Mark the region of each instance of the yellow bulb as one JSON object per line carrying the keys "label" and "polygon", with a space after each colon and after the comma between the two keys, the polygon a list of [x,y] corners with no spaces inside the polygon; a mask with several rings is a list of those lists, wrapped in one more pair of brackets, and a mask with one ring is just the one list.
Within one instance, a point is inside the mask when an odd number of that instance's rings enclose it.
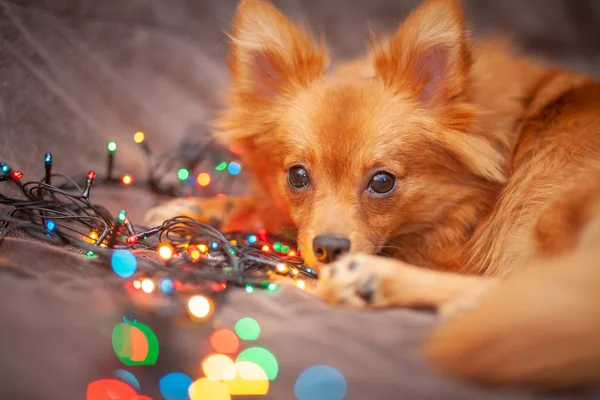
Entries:
{"label": "yellow bulb", "polygon": [[95,241],[97,240],[99,236],[97,232],[95,231],[90,231],[89,235],[88,235],[90,239],[93,239],[91,240]]}
{"label": "yellow bulb", "polygon": [[198,249],[201,251],[199,252],[206,253],[208,250],[208,246],[204,244],[200,244],[198,247]]}
{"label": "yellow bulb", "polygon": [[144,292],[148,293],[152,293],[154,291],[155,287],[155,285],[153,281],[149,279],[143,279],[141,283],[141,288]]}
{"label": "yellow bulb", "polygon": [[167,243],[161,243],[158,247],[158,254],[160,258],[166,261],[167,260],[171,259],[173,255],[173,249],[171,245]]}
{"label": "yellow bulb", "polygon": [[142,286],[140,281],[139,280],[135,280],[133,283],[134,288],[139,290]]}
{"label": "yellow bulb", "polygon": [[143,132],[139,131],[134,134],[134,139],[135,143],[139,144],[143,142],[145,138],[145,136]]}
{"label": "yellow bulb", "polygon": [[301,289],[304,290],[306,285],[305,286],[305,281],[303,280],[299,280],[297,281],[296,282],[296,286]]}
{"label": "yellow bulb", "polygon": [[291,270],[293,276],[298,276],[300,272],[298,268],[292,268],[292,272]]}
{"label": "yellow bulb", "polygon": [[234,239],[230,241],[231,244],[235,246],[236,244],[237,246],[237,240]]}
{"label": "yellow bulb", "polygon": [[193,317],[200,318],[205,318],[210,314],[211,310],[211,304],[209,300],[205,297],[201,295],[197,295],[190,298],[188,302],[188,308],[190,313]]}
{"label": "yellow bulb", "polygon": [[288,271],[288,267],[286,264],[282,263],[278,263],[276,266],[276,269],[278,273],[282,274],[286,274]]}

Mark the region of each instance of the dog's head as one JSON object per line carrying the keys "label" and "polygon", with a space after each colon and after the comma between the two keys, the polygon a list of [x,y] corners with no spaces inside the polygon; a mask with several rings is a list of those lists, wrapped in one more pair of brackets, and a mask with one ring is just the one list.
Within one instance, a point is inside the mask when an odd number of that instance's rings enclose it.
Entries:
{"label": "dog's head", "polygon": [[413,13],[391,38],[375,43],[367,58],[345,66],[333,74],[327,74],[328,61],[323,41],[317,43],[269,4],[258,0],[244,0],[239,6],[233,28],[231,61],[232,83],[228,107],[219,120],[220,137],[244,150],[246,164],[269,195],[288,211],[299,232],[300,249],[307,263],[316,267],[345,251],[380,252],[394,238],[423,231],[440,222],[455,210],[456,205],[469,196],[468,186],[477,180],[502,180],[499,155],[484,138],[466,133],[473,126],[475,111],[468,101],[470,57],[461,10],[456,0],[430,0]]}

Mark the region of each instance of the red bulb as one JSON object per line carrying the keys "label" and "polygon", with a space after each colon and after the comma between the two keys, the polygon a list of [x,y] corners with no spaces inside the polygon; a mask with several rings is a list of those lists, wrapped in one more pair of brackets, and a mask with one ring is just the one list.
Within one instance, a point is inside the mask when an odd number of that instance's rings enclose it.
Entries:
{"label": "red bulb", "polygon": [[11,178],[14,180],[18,180],[22,178],[23,177],[23,173],[20,171],[15,171],[11,173]]}
{"label": "red bulb", "polygon": [[87,175],[89,179],[95,179],[96,177],[96,173],[93,171],[89,171],[88,175]]}
{"label": "red bulb", "polygon": [[129,245],[133,245],[137,243],[138,243],[139,239],[137,236],[138,235],[133,235],[126,238],[126,243]]}

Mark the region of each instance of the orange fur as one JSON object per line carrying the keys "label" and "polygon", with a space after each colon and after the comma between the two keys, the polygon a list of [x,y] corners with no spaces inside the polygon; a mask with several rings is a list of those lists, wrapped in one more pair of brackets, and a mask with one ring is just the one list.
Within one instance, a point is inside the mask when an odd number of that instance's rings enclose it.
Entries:
{"label": "orange fur", "polygon": [[[393,36],[376,41],[366,57],[340,66],[327,75],[328,60],[323,40],[318,44],[271,5],[259,0],[242,0],[233,27],[230,66],[232,78],[227,107],[216,123],[218,139],[243,150],[244,164],[253,174],[265,221],[276,219],[278,226],[290,222],[296,226],[302,254],[308,264],[320,267],[311,247],[314,237],[327,233],[347,236],[351,242],[351,255],[322,269],[320,295],[329,301],[364,306],[426,306],[445,310],[466,308],[472,310],[440,329],[429,346],[429,357],[452,374],[497,383],[531,383],[551,386],[600,382],[600,327],[598,321],[600,254],[595,247],[600,237],[588,233],[599,226],[600,128],[600,83],[517,55],[506,42],[496,39],[470,41],[458,0],[429,0],[409,16]],[[380,169],[396,176],[398,186],[386,196],[374,196],[364,191],[372,174]],[[290,189],[285,173],[294,165],[304,165],[310,177],[310,186],[300,192]],[[388,260],[360,253],[389,255]],[[498,280],[515,271],[508,280]]]}

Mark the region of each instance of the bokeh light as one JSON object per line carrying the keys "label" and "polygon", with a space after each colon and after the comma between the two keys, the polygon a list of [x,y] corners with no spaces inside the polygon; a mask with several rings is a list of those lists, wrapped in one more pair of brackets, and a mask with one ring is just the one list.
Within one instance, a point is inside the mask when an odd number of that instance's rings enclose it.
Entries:
{"label": "bokeh light", "polygon": [[216,167],[215,165],[215,170],[220,171],[222,171],[226,169],[228,164],[226,161],[221,161]]}
{"label": "bokeh light", "polygon": [[126,174],[122,176],[121,181],[123,184],[127,186],[132,184],[134,181],[133,177],[131,175],[127,174]]}
{"label": "bokeh light", "polygon": [[174,288],[174,284],[172,280],[167,278],[161,281],[161,290],[166,293],[170,293],[172,292]]}
{"label": "bokeh light", "polygon": [[115,141],[109,141],[107,147],[110,153],[111,152],[115,152],[117,148],[117,145]]}
{"label": "bokeh light", "polygon": [[140,144],[144,141],[145,137],[145,135],[143,132],[139,131],[134,134],[134,142],[138,144]]}
{"label": "bokeh light", "polygon": [[155,288],[155,286],[154,282],[150,279],[143,279],[141,282],[141,288],[144,292],[149,294],[153,292]]}
{"label": "bokeh light", "polygon": [[162,243],[157,247],[158,254],[160,258],[166,261],[172,258],[174,251],[172,246],[168,243]]}
{"label": "bokeh light", "polygon": [[159,381],[159,389],[165,400],[188,400],[188,390],[193,381],[189,376],[181,372],[173,372],[163,376]]}
{"label": "bokeh light", "polygon": [[193,317],[201,319],[208,317],[212,311],[212,307],[211,303],[209,299],[201,295],[197,295],[190,298],[188,302],[188,308],[189,312]]}
{"label": "bokeh light", "polygon": [[140,385],[138,380],[131,372],[121,369],[117,369],[116,371],[115,369],[115,374],[118,378],[122,380],[131,386],[138,392],[140,391]]}
{"label": "bokeh light", "polygon": [[190,386],[188,391],[190,400],[231,400],[231,396],[227,387],[224,383],[206,378],[201,378],[196,381]]}
{"label": "bokeh light", "polygon": [[216,352],[226,354],[232,354],[238,351],[240,344],[238,337],[235,332],[228,329],[219,329],[214,331],[211,335],[209,339],[212,347]]}
{"label": "bokeh light", "polygon": [[187,180],[188,179],[190,174],[188,169],[184,168],[182,168],[178,170],[178,178],[183,181]]}
{"label": "bokeh light", "polygon": [[269,381],[266,374],[262,368],[255,363],[242,361],[243,362],[238,362],[229,367],[223,374],[222,380],[229,390],[231,395],[263,395],[267,394],[269,387]]}
{"label": "bokeh light", "polygon": [[51,220],[49,220],[46,222],[46,226],[47,230],[51,232],[55,230],[56,226],[55,222]]}
{"label": "bokeh light", "polygon": [[256,320],[252,318],[246,317],[237,321],[234,330],[241,340],[252,341],[257,340],[260,335],[260,326]]}
{"label": "bokeh light", "polygon": [[209,185],[211,181],[211,175],[205,172],[204,173],[200,173],[197,177],[197,184],[200,186],[204,187]]}
{"label": "bokeh light", "polygon": [[336,369],[330,366],[324,365],[317,365],[308,368],[300,374],[295,383],[294,392],[298,400],[342,400],[346,395],[348,391],[347,382],[343,375]]}
{"label": "bokeh light", "polygon": [[137,279],[133,281],[133,286],[134,288],[139,290],[140,288],[141,290],[141,282]]}
{"label": "bokeh light", "polygon": [[122,363],[128,366],[141,365],[154,365],[158,359],[159,347],[157,338],[153,331],[143,323],[137,322],[133,323],[129,322],[118,323],[113,329],[112,336],[112,343],[115,353]]}
{"label": "bokeh light", "polygon": [[234,175],[238,175],[241,171],[242,167],[241,167],[240,163],[236,162],[230,162],[228,166],[227,167],[229,174]]}
{"label": "bokeh light", "polygon": [[137,268],[137,261],[135,256],[130,251],[124,250],[117,250],[112,253],[111,259],[111,265],[113,269],[116,274],[123,278],[128,278],[132,276],[135,272]]}
{"label": "bokeh light", "polygon": [[229,357],[225,355],[221,354],[214,354],[205,358],[202,362],[202,369],[204,373],[209,379],[214,380],[218,380],[222,379],[226,370],[230,367],[234,365],[233,360]]}
{"label": "bokeh light", "polygon": [[115,379],[101,379],[88,384],[86,391],[86,400],[130,400],[132,397],[137,395],[136,390],[126,383]]}
{"label": "bokeh light", "polygon": [[264,348],[260,347],[251,347],[243,351],[237,356],[236,363],[244,361],[251,362],[256,364],[266,373],[268,380],[273,380],[277,377],[279,368],[278,363],[275,357],[271,352]]}
{"label": "bokeh light", "polygon": [[248,241],[250,244],[254,244],[257,240],[257,239],[256,235],[251,235],[248,237]]}
{"label": "bokeh light", "polygon": [[306,287],[305,281],[300,279],[296,281],[296,286],[301,289],[304,290]]}

